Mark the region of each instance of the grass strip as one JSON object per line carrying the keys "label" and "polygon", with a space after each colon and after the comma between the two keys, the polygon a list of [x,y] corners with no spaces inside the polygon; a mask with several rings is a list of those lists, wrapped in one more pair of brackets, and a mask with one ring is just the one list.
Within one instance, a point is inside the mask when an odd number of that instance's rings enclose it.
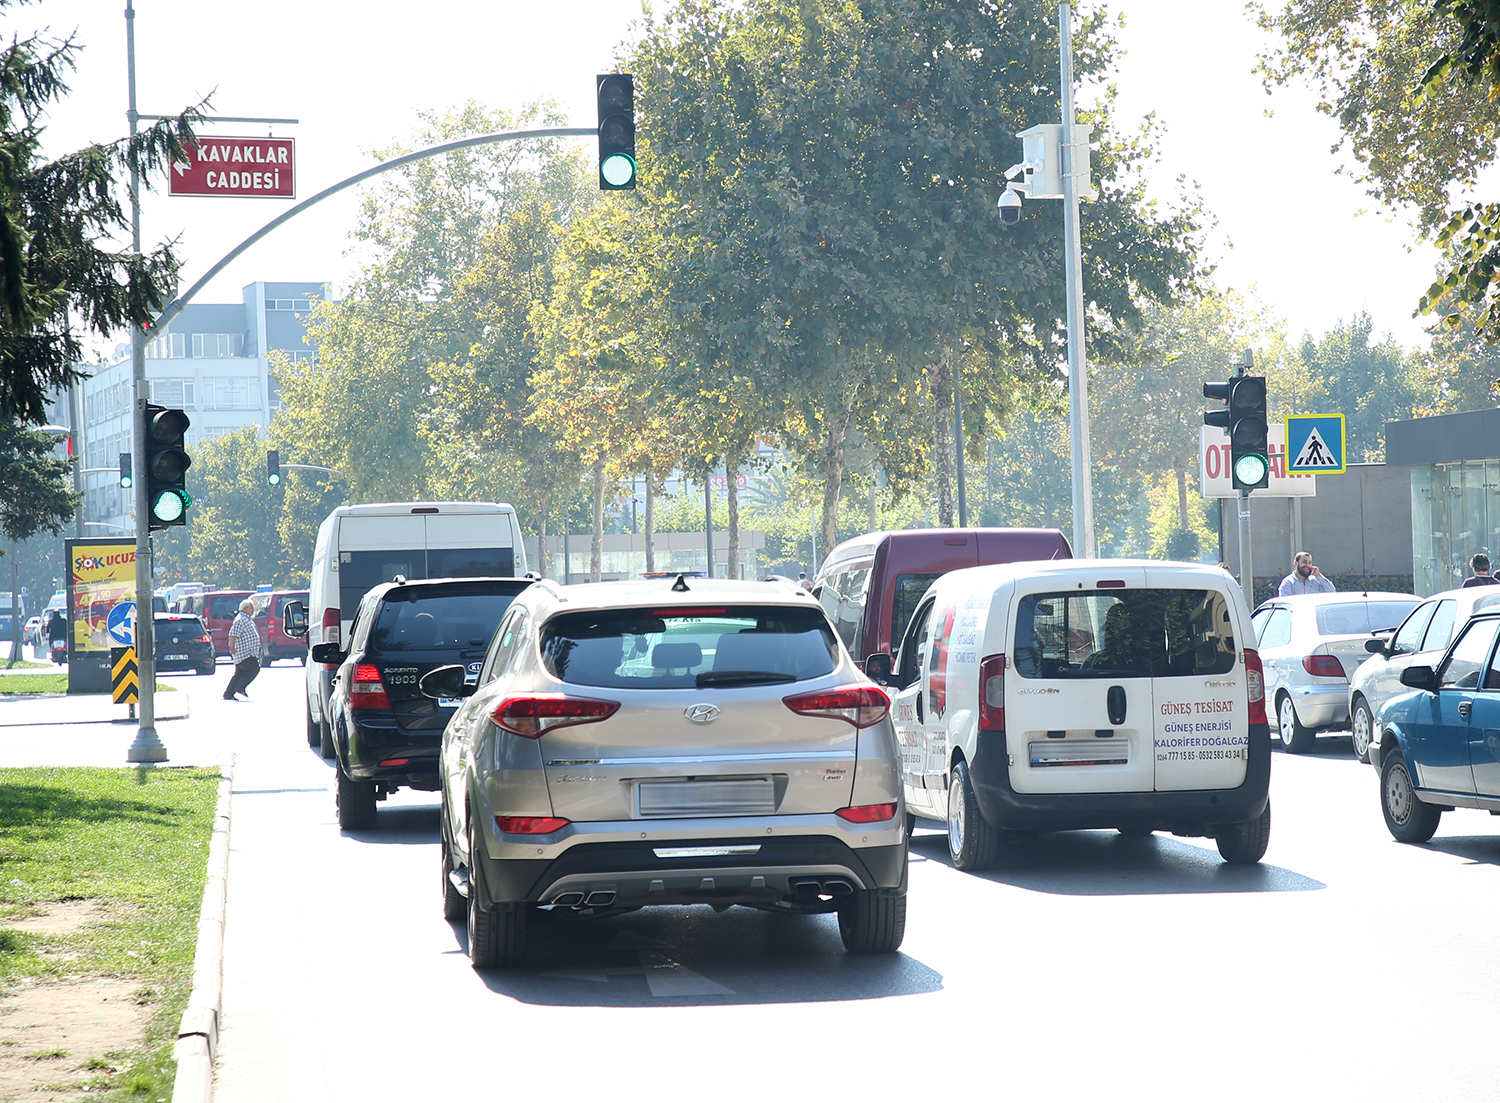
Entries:
{"label": "grass strip", "polygon": [[[66,694],[68,687],[68,675],[64,672],[50,674],[14,674],[0,677],[0,695],[31,695],[51,693]],[[176,687],[168,684],[157,683],[157,692],[177,692]],[[108,694],[109,690],[101,690],[100,694]]]}
{"label": "grass strip", "polygon": [[138,768],[0,769],[0,921],[23,918],[54,902],[88,900],[108,918],[63,936],[12,930],[0,931],[0,990],[25,982],[39,983],[108,977],[140,982],[136,997],[151,1008],[146,1037],[126,1054],[73,1055],[76,1059],[110,1057],[81,1067],[110,1070],[87,1079],[104,1100],[154,1100],[170,1097],[175,1065],[172,1056],[178,1022],[189,995],[199,913],[217,797],[219,769]]}

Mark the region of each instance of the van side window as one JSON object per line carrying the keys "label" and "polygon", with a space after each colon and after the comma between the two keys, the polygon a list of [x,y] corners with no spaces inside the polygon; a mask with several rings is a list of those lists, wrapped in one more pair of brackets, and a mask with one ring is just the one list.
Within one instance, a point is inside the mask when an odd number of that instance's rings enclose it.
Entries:
{"label": "van side window", "polygon": [[913,612],[926,594],[934,581],[941,576],[939,573],[898,574],[895,584],[891,630],[893,637],[907,627]]}
{"label": "van side window", "polygon": [[832,575],[824,580],[819,596],[819,600],[843,643],[853,658],[859,661],[866,657],[858,654],[865,605],[864,594],[870,568],[861,568]]}
{"label": "van side window", "polygon": [[933,603],[928,601],[914,617],[900,647],[899,662],[899,685],[904,688],[913,684],[919,679],[926,659],[926,649],[924,645],[928,634],[928,625],[933,609]]}
{"label": "van side window", "polygon": [[1234,668],[1236,655],[1227,605],[1221,592],[1191,589],[1120,589],[1101,591],[1075,591],[1029,595],[1020,602],[1015,633],[1015,669],[1022,678],[1110,678],[1196,676],[1228,673]]}

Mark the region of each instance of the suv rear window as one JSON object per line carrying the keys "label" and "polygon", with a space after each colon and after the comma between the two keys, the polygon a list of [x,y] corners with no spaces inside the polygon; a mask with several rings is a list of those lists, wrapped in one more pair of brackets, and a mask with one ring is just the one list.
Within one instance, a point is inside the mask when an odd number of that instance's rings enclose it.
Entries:
{"label": "suv rear window", "polygon": [[380,611],[370,631],[365,650],[378,653],[466,649],[487,643],[516,595],[516,587],[509,583],[503,593],[479,584],[460,584],[452,586],[418,586],[394,589],[385,594]]}
{"label": "suv rear window", "polygon": [[658,610],[634,609],[568,613],[553,617],[542,629],[540,645],[544,665],[555,678],[574,684],[610,688],[684,688],[785,683],[821,677],[833,672],[839,654],[836,640],[822,610],[772,606]]}
{"label": "suv rear window", "polygon": [[1234,668],[1236,653],[1227,601],[1220,592],[1191,589],[1121,589],[1034,594],[1021,600],[1016,627],[1016,669],[1022,678],[1107,678],[1158,677],[1225,674]]}
{"label": "suv rear window", "polygon": [[206,634],[206,630],[198,617],[186,617],[179,619],[166,620],[160,619],[155,621],[155,639],[161,643],[175,643],[187,640],[197,640]]}

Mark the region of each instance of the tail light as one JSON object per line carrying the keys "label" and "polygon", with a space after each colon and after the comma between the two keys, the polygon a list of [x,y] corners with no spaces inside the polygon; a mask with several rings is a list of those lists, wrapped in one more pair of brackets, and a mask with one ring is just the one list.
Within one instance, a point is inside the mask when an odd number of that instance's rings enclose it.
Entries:
{"label": "tail light", "polygon": [[849,807],[838,810],[836,815],[850,822],[857,823],[869,823],[886,821],[895,817],[897,812],[897,802]]}
{"label": "tail light", "polygon": [[205,633],[198,637],[197,638],[198,642],[207,644],[211,644],[212,640],[210,634]]}
{"label": "tail light", "polygon": [[490,712],[491,719],[502,729],[527,738],[537,738],[548,731],[563,727],[599,722],[611,717],[620,707],[619,702],[571,696],[559,693],[543,693],[506,698]]}
{"label": "tail light", "polygon": [[835,718],[847,721],[857,728],[872,726],[886,716],[890,703],[888,695],[881,689],[873,685],[851,685],[786,697],[782,700],[788,708],[801,715]]}
{"label": "tail light", "polygon": [[495,823],[500,832],[508,834],[523,834],[532,835],[549,834],[569,825],[570,821],[564,818],[552,817],[496,816]]}
{"label": "tail light", "polygon": [[350,686],[350,709],[391,709],[391,703],[377,667],[368,663],[360,663],[355,666],[353,679]]}
{"label": "tail light", "polygon": [[1253,725],[1263,725],[1268,723],[1265,701],[1263,668],[1258,652],[1248,648],[1244,651],[1246,670],[1249,722]]}
{"label": "tail light", "polygon": [[1313,676],[1324,677],[1345,678],[1345,674],[1342,664],[1335,656],[1324,654],[1314,654],[1303,657],[1302,664],[1305,670]]}
{"label": "tail light", "polygon": [[985,658],[980,665],[980,695],[979,726],[981,730],[1003,731],[1005,726],[1004,689],[1005,655],[996,655]]}
{"label": "tail light", "polygon": [[340,609],[336,608],[327,608],[324,613],[322,624],[323,633],[321,642],[330,643],[340,643],[341,625]]}

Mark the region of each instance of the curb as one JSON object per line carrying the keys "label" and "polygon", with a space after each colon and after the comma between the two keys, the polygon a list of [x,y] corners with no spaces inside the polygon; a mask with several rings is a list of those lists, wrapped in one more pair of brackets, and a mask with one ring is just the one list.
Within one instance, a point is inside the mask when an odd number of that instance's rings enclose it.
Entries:
{"label": "curb", "polygon": [[200,908],[191,992],[182,1017],[174,1052],[177,1065],[173,1094],[174,1103],[208,1103],[213,1093],[213,1072],[222,999],[223,946],[234,762],[233,757],[223,765],[214,825],[210,843],[205,887]]}

